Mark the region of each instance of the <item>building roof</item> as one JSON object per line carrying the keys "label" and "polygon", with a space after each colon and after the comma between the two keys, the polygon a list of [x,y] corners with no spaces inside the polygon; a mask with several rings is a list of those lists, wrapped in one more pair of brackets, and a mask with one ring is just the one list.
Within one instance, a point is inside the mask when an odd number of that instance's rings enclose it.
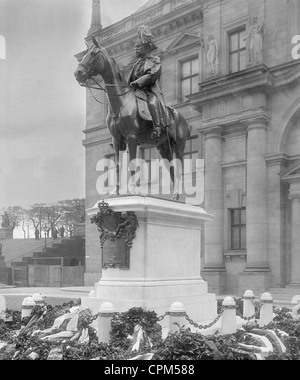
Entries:
{"label": "building roof", "polygon": [[150,0],[148,1],[141,7],[135,12],[136,13],[134,14],[139,13],[160,3],[163,0]]}

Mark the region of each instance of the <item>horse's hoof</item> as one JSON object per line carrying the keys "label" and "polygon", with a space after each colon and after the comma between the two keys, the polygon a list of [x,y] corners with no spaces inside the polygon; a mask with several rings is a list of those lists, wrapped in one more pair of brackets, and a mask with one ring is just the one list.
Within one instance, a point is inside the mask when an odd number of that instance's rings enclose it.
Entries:
{"label": "horse's hoof", "polygon": [[128,189],[129,194],[134,195],[136,195],[136,187],[132,186],[131,185]]}
{"label": "horse's hoof", "polygon": [[174,194],[172,198],[173,200],[178,201],[179,201],[180,196],[178,195],[180,194]]}
{"label": "horse's hoof", "polygon": [[119,195],[119,190],[118,189],[114,189],[109,195],[110,196],[119,196],[120,194]]}

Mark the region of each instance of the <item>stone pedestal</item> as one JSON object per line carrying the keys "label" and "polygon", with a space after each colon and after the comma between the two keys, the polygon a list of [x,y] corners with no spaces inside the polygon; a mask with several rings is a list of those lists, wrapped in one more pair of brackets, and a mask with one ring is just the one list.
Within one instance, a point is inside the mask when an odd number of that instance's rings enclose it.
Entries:
{"label": "stone pedestal", "polygon": [[[207,283],[200,277],[201,239],[201,230],[205,221],[210,222],[212,218],[202,208],[175,202],[149,197],[131,196],[113,198],[105,200],[114,212],[135,212],[139,225],[130,253],[130,269],[121,269],[115,268],[103,269],[102,276],[99,282],[95,284],[94,296],[82,298],[82,304],[91,308],[93,313],[97,313],[104,302],[112,303],[116,311],[122,312],[134,307],[141,307],[151,310],[155,310],[157,314],[161,315],[170,310],[171,305],[175,302],[183,303],[189,316],[196,322],[207,321],[216,317],[217,309],[215,294],[208,294]],[[87,210],[88,216],[92,217],[99,211],[97,205],[91,209]],[[96,226],[94,232],[98,234]]]}

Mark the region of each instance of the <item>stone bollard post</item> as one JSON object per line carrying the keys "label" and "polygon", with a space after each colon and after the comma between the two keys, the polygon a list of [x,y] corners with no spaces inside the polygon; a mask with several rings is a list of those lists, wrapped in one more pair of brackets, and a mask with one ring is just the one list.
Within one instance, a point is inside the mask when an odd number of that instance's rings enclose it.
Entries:
{"label": "stone bollard post", "polygon": [[35,301],[36,305],[44,306],[45,303],[44,298],[40,293],[36,293],[32,295],[33,300]]}
{"label": "stone bollard post", "polygon": [[174,302],[171,306],[169,314],[169,332],[174,332],[179,331],[181,326],[185,326],[186,322],[186,312],[185,308],[183,304],[179,302]]}
{"label": "stone bollard post", "polygon": [[21,319],[26,318],[30,316],[32,310],[36,304],[33,298],[31,297],[27,297],[23,300],[22,304]]}
{"label": "stone bollard post", "polygon": [[114,305],[108,302],[106,302],[101,305],[99,313],[98,322],[98,342],[101,343],[109,343],[110,337],[110,333],[112,329],[111,325],[111,321],[115,313]]}
{"label": "stone bollard post", "polygon": [[224,335],[236,333],[237,329],[236,312],[236,304],[233,298],[231,297],[226,297],[223,302],[222,304],[224,309],[222,317],[221,330],[221,334]]}
{"label": "stone bollard post", "polygon": [[0,295],[0,320],[6,320],[6,311],[7,307],[6,306],[6,300],[4,296]]}
{"label": "stone bollard post", "polygon": [[300,316],[298,312],[299,312],[300,308],[300,295],[297,295],[292,298],[292,304],[294,304],[297,306],[293,307],[292,312],[293,319],[300,319]]}
{"label": "stone bollard post", "polygon": [[255,307],[254,303],[255,297],[253,291],[249,290],[247,290],[244,295],[243,298],[243,317],[248,318],[254,315],[255,313]]}
{"label": "stone bollard post", "polygon": [[261,305],[260,315],[259,326],[261,327],[265,326],[271,322],[273,321],[273,299],[270,293],[263,293],[261,297],[262,307]]}

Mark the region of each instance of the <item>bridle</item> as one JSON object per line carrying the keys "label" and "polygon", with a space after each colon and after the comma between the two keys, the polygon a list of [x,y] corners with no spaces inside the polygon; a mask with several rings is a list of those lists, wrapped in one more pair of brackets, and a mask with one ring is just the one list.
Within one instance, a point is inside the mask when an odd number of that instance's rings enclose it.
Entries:
{"label": "bridle", "polygon": [[[101,104],[107,104],[102,102],[101,102],[96,99],[91,90],[91,88],[88,83],[88,80],[91,80],[96,84],[97,88],[92,88],[103,91],[108,95],[118,97],[124,96],[131,92],[132,90],[129,85],[121,85],[109,84],[105,84],[104,88],[94,77],[96,75],[93,75],[94,72],[100,56],[100,52],[97,53],[97,54],[89,66],[89,67],[81,62],[80,61],[79,66],[82,66],[86,71],[86,75],[87,77],[84,83],[85,85],[89,90],[95,101]],[[121,94],[110,94],[106,88],[105,87],[117,87],[129,88],[129,90]]]}

